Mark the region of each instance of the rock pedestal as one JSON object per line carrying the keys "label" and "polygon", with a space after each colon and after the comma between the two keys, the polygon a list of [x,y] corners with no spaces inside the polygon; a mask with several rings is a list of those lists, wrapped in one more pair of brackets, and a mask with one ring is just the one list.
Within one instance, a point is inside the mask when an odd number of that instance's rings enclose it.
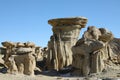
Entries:
{"label": "rock pedestal", "polygon": [[87,22],[87,19],[82,17],[76,17],[72,18],[66,18],[52,19],[47,22],[53,26],[52,31],[53,31],[53,35],[51,37],[50,41],[48,43],[48,51],[49,55],[48,53],[47,64],[47,68],[49,69],[53,69],[58,70],[63,68],[64,67],[68,66],[72,64],[72,54],[71,47],[77,42],[81,28],[84,28]]}
{"label": "rock pedestal", "polygon": [[8,70],[7,72],[9,73],[13,73],[13,74],[17,73],[29,75],[34,75],[34,70],[36,66],[35,53],[35,46],[34,44],[30,42],[24,43],[19,43],[21,42],[15,43],[9,42],[5,41],[7,42],[2,42],[2,44],[5,48],[6,46],[6,53],[4,53],[4,58],[3,56],[5,66],[9,69]]}

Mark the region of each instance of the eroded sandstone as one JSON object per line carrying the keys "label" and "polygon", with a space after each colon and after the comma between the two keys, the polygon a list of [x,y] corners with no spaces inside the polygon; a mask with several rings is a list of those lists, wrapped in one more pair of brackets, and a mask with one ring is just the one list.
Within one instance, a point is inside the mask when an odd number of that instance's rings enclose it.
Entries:
{"label": "eroded sandstone", "polygon": [[48,43],[48,51],[47,64],[46,64],[48,69],[52,69],[51,70],[53,69],[58,71],[59,70],[63,68],[64,67],[68,66],[72,64],[72,54],[71,47],[77,42],[81,28],[84,28],[87,22],[87,19],[82,17],[76,17],[72,18],[66,18],[52,19],[47,22],[52,25],[52,27],[53,35],[51,37],[49,42]]}
{"label": "eroded sandstone", "polygon": [[34,75],[34,70],[36,66],[36,61],[35,54],[36,56],[35,51],[35,44],[34,44],[30,42],[22,43],[18,42],[16,43],[5,41],[7,42],[2,42],[2,44],[5,48],[6,46],[6,53],[4,53],[4,58],[3,56],[5,66],[9,69],[8,70],[7,72],[9,73],[13,73],[13,74],[17,73],[29,75]]}
{"label": "eroded sandstone", "polygon": [[4,57],[0,60],[0,64],[4,64],[7,68],[7,72],[10,73],[16,74],[17,73],[29,75],[34,75],[34,71],[37,65],[41,71],[48,70],[55,70],[59,72],[62,69],[73,66],[72,67],[71,71],[71,75],[78,76],[88,76],[96,74],[101,74],[103,77],[104,73],[104,72],[108,72],[110,70],[117,70],[119,73],[120,67],[120,39],[114,37],[111,31],[108,30],[104,28],[98,28],[94,26],[89,26],[80,39],[78,41],[79,34],[81,29],[86,27],[87,19],[83,17],[74,17],[70,18],[64,18],[52,19],[47,22],[52,26],[53,35],[50,37],[50,41],[48,41],[48,43],[47,47],[43,48],[40,47],[31,42],[27,42],[23,43],[19,42],[10,42],[8,41],[2,42],[3,47],[0,48],[1,54],[4,54]]}

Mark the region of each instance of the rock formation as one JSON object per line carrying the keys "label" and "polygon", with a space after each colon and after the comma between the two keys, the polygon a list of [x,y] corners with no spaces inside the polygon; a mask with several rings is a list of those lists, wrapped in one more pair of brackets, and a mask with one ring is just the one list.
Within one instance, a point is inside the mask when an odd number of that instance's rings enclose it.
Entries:
{"label": "rock formation", "polygon": [[5,52],[6,54],[6,48],[2,47],[0,47],[0,65],[4,65],[4,60],[2,59],[4,55]]}
{"label": "rock formation", "polygon": [[[119,69],[120,65],[119,61],[120,57],[119,58],[120,53],[117,53],[118,48],[119,46],[120,45],[115,45],[117,39],[113,39],[113,34],[109,31],[103,28],[97,28],[93,26],[88,27],[88,30],[84,33],[82,38],[77,41],[76,45],[72,47],[73,55],[73,61],[72,65],[75,69],[73,73],[72,73],[73,75],[82,76],[86,76],[93,73],[99,73],[103,71],[103,70],[112,69]],[[115,50],[116,48],[117,50]]]}
{"label": "rock formation", "polygon": [[82,28],[84,28],[87,22],[87,19],[82,17],[77,17],[73,18],[66,18],[52,19],[47,22],[53,26],[52,31],[53,29],[53,35],[51,37],[49,42],[48,43],[48,51],[47,64],[46,64],[48,69],[50,70],[50,69],[52,70],[53,69],[58,71],[59,70],[63,68],[64,67],[68,66],[72,64],[72,54],[71,47],[77,42],[79,35],[81,27]]}
{"label": "rock formation", "polygon": [[37,53],[36,57],[37,55],[36,66],[42,71],[46,70],[46,61],[48,53],[48,48],[46,47],[42,48],[40,47],[36,47],[36,51],[35,49],[36,53],[35,51],[36,55]]}
{"label": "rock formation", "polygon": [[[53,35],[50,37],[50,41],[48,41],[48,46],[44,48],[35,45],[34,43],[30,42],[23,43],[19,42],[11,42],[5,41],[7,42],[2,42],[3,47],[0,48],[0,54],[4,54],[4,57],[0,59],[0,64],[4,64],[7,68],[7,72],[9,73],[13,73],[13,74],[17,73],[29,75],[34,75],[34,70],[40,70],[37,67],[44,71],[45,70],[57,70],[54,72],[59,71],[56,73],[62,73],[67,72],[67,73],[71,71],[71,74],[77,76],[86,76],[98,73],[100,74],[106,71],[111,70],[120,70],[120,39],[116,38],[114,38],[112,32],[111,32],[104,28],[97,28],[94,26],[89,26],[80,39],[78,41],[79,34],[81,29],[84,28],[87,22],[87,19],[83,17],[75,17],[71,18],[64,18],[52,19],[47,22],[52,26]],[[70,69],[66,70],[66,67]],[[72,70],[71,68],[72,65]]]}
{"label": "rock formation", "polygon": [[9,42],[5,41],[7,42],[2,42],[2,44],[5,48],[6,46],[6,53],[4,53],[4,57],[3,60],[4,58],[4,63],[8,69],[8,73],[15,73],[13,74],[17,73],[29,75],[34,75],[34,70],[36,66],[36,62],[35,57],[36,53],[35,55],[35,44],[30,42],[22,43],[18,42],[18,43]]}
{"label": "rock formation", "polygon": [[[110,60],[109,62],[110,67],[115,68],[116,69],[117,68],[117,69],[120,69],[120,39],[119,38],[115,38],[109,42],[109,45],[111,49]],[[115,66],[118,65],[118,67]],[[110,64],[110,63],[112,63]],[[111,61],[111,62],[110,62]]]}

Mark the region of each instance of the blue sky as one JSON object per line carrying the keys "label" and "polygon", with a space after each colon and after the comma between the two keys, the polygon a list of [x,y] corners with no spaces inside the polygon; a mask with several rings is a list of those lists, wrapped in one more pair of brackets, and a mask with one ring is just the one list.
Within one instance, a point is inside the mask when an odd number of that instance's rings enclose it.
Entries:
{"label": "blue sky", "polygon": [[89,26],[93,25],[99,28],[99,27],[103,27],[113,32],[114,36],[118,38],[120,37],[120,32],[119,28],[120,24],[120,0],[0,0],[0,42],[6,41],[21,42],[25,42],[29,41],[33,42],[38,45],[43,47],[47,46],[47,42],[49,41],[50,37],[52,34],[51,26],[47,23],[49,19],[58,18],[70,17],[83,16],[87,18],[88,18],[88,22],[85,28],[81,30],[80,37],[82,34],[86,29]]}

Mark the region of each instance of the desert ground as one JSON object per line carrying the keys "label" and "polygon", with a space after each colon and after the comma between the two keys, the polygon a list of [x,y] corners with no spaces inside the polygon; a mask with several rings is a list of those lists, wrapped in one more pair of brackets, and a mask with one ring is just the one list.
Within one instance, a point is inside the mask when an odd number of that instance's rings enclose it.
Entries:
{"label": "desert ground", "polygon": [[109,70],[109,72],[104,71],[103,73],[99,74],[93,74],[87,77],[80,77],[74,76],[70,76],[70,73],[62,74],[59,73],[54,71],[49,72],[49,71],[40,72],[39,74],[37,71],[37,74],[33,76],[26,75],[22,74],[12,74],[6,73],[6,72],[5,68],[1,68],[0,71],[0,80],[120,80],[120,72],[119,74],[120,70],[115,71],[117,70]]}

